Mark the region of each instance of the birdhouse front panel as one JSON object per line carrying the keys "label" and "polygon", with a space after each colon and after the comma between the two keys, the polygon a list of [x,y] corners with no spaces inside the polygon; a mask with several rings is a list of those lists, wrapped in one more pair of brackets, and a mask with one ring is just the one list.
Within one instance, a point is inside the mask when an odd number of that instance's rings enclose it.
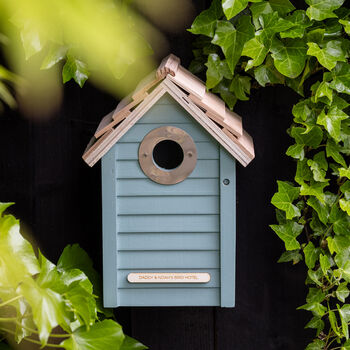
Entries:
{"label": "birdhouse front panel", "polygon": [[127,306],[234,306],[235,262],[235,161],[203,127],[168,94],[164,94],[121,138],[102,159],[104,282],[104,303],[106,307]]}

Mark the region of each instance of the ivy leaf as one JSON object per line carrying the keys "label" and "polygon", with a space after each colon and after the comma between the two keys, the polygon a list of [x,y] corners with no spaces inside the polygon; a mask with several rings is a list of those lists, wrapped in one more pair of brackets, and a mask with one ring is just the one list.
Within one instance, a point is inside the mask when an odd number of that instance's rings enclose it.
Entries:
{"label": "ivy leaf", "polygon": [[68,47],[60,45],[56,45],[52,44],[47,54],[42,63],[41,68],[42,69],[49,69],[59,62],[65,58],[68,50]]}
{"label": "ivy leaf", "polygon": [[328,183],[323,183],[315,182],[311,181],[309,185],[305,183],[302,183],[300,189],[300,195],[305,196],[315,196],[321,203],[325,203],[325,195],[323,191],[326,186],[328,186]]}
{"label": "ivy leaf", "polygon": [[303,144],[296,144],[292,145],[287,149],[286,154],[287,155],[293,158],[303,160],[305,155],[305,153],[304,149],[305,145]]}
{"label": "ivy leaf", "polygon": [[230,89],[236,96],[239,100],[245,101],[250,99],[246,96],[246,94],[250,94],[251,82],[250,83],[251,79],[249,76],[243,76],[236,74],[232,81],[231,86],[230,84]]}
{"label": "ivy leaf", "polygon": [[253,22],[254,25],[256,29],[257,30],[261,28],[261,24],[259,20],[259,17],[263,14],[273,13],[274,11],[271,6],[270,2],[266,1],[262,1],[264,2],[255,3],[250,6],[250,10],[252,14]]}
{"label": "ivy leaf", "polygon": [[251,16],[241,16],[238,21],[237,20],[236,29],[230,22],[224,21],[218,21],[217,27],[212,43],[219,45],[222,49],[225,56],[227,60],[228,66],[233,74],[236,65],[238,61],[241,56],[244,45],[247,41],[254,37],[254,28],[251,22]]}
{"label": "ivy leaf", "polygon": [[325,179],[326,172],[328,169],[328,164],[323,151],[318,153],[313,157],[313,160],[309,159],[307,163],[310,167],[313,173],[313,177],[315,181],[322,182],[328,182],[328,179]]}
{"label": "ivy leaf", "polygon": [[322,271],[324,275],[327,275],[327,273],[331,266],[331,264],[330,264],[328,256],[321,254],[320,257],[320,264]]}
{"label": "ivy leaf", "polygon": [[337,320],[335,314],[331,309],[328,313],[328,316],[331,327],[337,336],[340,336],[339,328],[338,327]]}
{"label": "ivy leaf", "polygon": [[300,187],[294,187],[290,185],[286,182],[281,181],[277,181],[278,185],[278,192],[273,195],[271,202],[274,206],[286,212],[286,218],[291,219],[295,217],[299,217],[301,214],[300,210],[296,206],[292,204],[294,200],[298,199]]}
{"label": "ivy leaf", "polygon": [[30,305],[33,313],[33,319],[38,329],[40,339],[43,345],[45,345],[52,330],[54,328],[59,325],[65,325],[67,321],[68,316],[65,312],[64,301],[61,295],[48,288],[42,288],[31,278],[26,278],[17,289],[17,292],[22,295]]}
{"label": "ivy leaf", "polygon": [[317,124],[322,125],[323,125],[330,135],[338,142],[340,141],[340,137],[341,121],[347,119],[349,116],[338,108],[337,106],[332,106],[327,114],[323,110],[319,115],[317,119]]}
{"label": "ivy leaf", "polygon": [[232,110],[235,105],[237,101],[237,98],[230,90],[231,81],[224,79],[218,84],[218,85],[214,87],[212,91],[215,93],[219,93],[221,97],[229,107]]}
{"label": "ivy leaf", "polygon": [[306,348],[304,349],[307,350],[322,350],[324,349],[326,344],[324,343],[325,342],[319,339],[317,339],[312,342],[313,343],[308,344]]}
{"label": "ivy leaf", "polygon": [[341,93],[350,94],[350,67],[347,63],[339,62],[338,62],[334,69],[333,69],[331,73],[332,77],[332,80],[330,84],[330,87],[334,89],[338,92]]}
{"label": "ivy leaf", "polygon": [[348,237],[344,236],[337,236],[333,237],[327,237],[328,247],[332,255],[335,251],[338,254],[343,253],[348,251],[350,246],[350,240]]}
{"label": "ivy leaf", "polygon": [[296,239],[300,234],[302,231],[304,226],[297,223],[293,221],[289,221],[285,224],[281,225],[270,225],[270,226],[280,238],[284,241],[286,250],[293,250],[301,248],[299,243]]}
{"label": "ivy leaf", "polygon": [[350,218],[345,212],[341,210],[335,205],[334,205],[331,210],[329,218],[329,220],[333,225],[333,229],[336,234],[343,235],[349,235],[350,233]]}
{"label": "ivy leaf", "polygon": [[147,349],[149,348],[140,343],[136,340],[126,335],[125,334],[125,338],[120,350],[142,350]]}
{"label": "ivy leaf", "polygon": [[307,164],[307,160],[305,159],[301,161],[298,161],[297,164],[297,168],[295,177],[295,181],[299,184],[301,184],[305,182],[306,181],[310,181],[313,177],[312,173],[308,165]]}
{"label": "ivy leaf", "polygon": [[[222,7],[225,15],[228,20],[235,16],[246,8],[248,4],[249,0],[222,0]],[[252,2],[258,2],[263,0],[256,0]]]}
{"label": "ivy leaf", "polygon": [[342,48],[342,41],[333,40],[326,43],[326,47],[321,49],[316,43],[307,43],[309,47],[307,51],[307,55],[314,56],[316,57],[320,64],[329,70],[332,70],[336,65],[338,61],[346,62],[345,52]]}
{"label": "ivy leaf", "polygon": [[62,71],[63,81],[64,84],[72,79],[74,79],[76,83],[78,83],[80,87],[82,87],[89,76],[89,72],[85,63],[71,56],[68,56],[65,64]]}
{"label": "ivy leaf", "polygon": [[224,75],[229,78],[230,78],[229,74],[231,74],[228,68],[227,63],[225,60],[221,61],[219,56],[216,54],[211,54],[208,56],[208,60],[206,64],[205,64],[208,68],[206,74],[207,80],[206,84],[208,89],[210,89],[216,86],[223,79]]}
{"label": "ivy leaf", "polygon": [[217,22],[223,14],[221,4],[221,0],[214,0],[211,4],[210,8],[204,11],[197,16],[194,21],[189,31],[194,34],[200,34],[208,36],[213,38]]}
{"label": "ivy leaf", "polygon": [[327,224],[329,215],[329,210],[326,204],[321,203],[316,197],[311,197],[307,200],[307,204],[311,207],[317,212],[318,216],[322,223]]}
{"label": "ivy leaf", "polygon": [[335,140],[329,138],[327,141],[326,147],[326,151],[327,157],[330,157],[334,159],[334,161],[335,161],[345,167],[346,167],[346,163],[344,159],[340,153],[340,145],[334,141]]}
{"label": "ivy leaf", "polygon": [[350,167],[346,168],[339,168],[339,173],[340,177],[345,177],[349,179],[350,179]]}
{"label": "ivy leaf", "polygon": [[327,308],[323,305],[322,304],[317,302],[312,302],[314,303],[309,303],[301,306],[296,309],[298,310],[302,309],[305,310],[310,311],[316,316],[322,317],[325,313],[327,310]]}
{"label": "ivy leaf", "polygon": [[20,34],[24,50],[26,60],[27,60],[39,52],[43,49],[44,45],[43,41],[39,34],[39,33],[30,23],[26,23],[23,27]]}
{"label": "ivy leaf", "polygon": [[326,102],[326,103],[334,101],[333,100],[333,92],[329,85],[330,85],[329,83],[325,82],[321,82],[318,87],[315,94],[314,99],[316,103],[319,100],[325,100],[322,98],[326,98],[329,100],[324,102]]}
{"label": "ivy leaf", "polygon": [[301,127],[292,127],[291,132],[291,136],[295,139],[298,144],[301,144],[305,146],[309,146],[315,148],[319,146],[323,138],[323,133],[321,128],[317,126],[313,126],[309,131]]}
{"label": "ivy leaf", "polygon": [[265,87],[266,84],[284,84],[285,80],[283,75],[278,72],[274,66],[272,57],[269,55],[266,60],[265,64],[258,67],[254,70],[254,76],[255,78],[261,86]]}
{"label": "ivy leaf", "polygon": [[313,269],[315,266],[315,264],[318,259],[320,254],[320,250],[319,248],[315,248],[314,244],[310,241],[305,247],[303,251],[304,251],[305,258],[305,262],[307,266],[309,269]]}
{"label": "ivy leaf", "polygon": [[306,9],[306,14],[308,15],[311,20],[321,21],[328,18],[332,18],[337,17],[333,12],[335,10],[339,8],[344,2],[344,0],[305,0],[306,2],[309,6],[307,10]]}
{"label": "ivy leaf", "polygon": [[346,323],[349,323],[350,321],[350,305],[348,304],[346,304],[342,306],[339,310],[339,312]]}
{"label": "ivy leaf", "polygon": [[336,295],[339,300],[344,303],[345,303],[345,299],[349,296],[350,292],[348,288],[347,287],[347,282],[342,282],[338,287],[336,291]]}
{"label": "ivy leaf", "polygon": [[124,337],[121,326],[115,322],[111,320],[102,320],[104,321],[95,324],[88,330],[84,327],[82,327],[73,332],[73,333],[69,339],[63,341],[60,345],[67,350],[97,350],[114,349],[112,348],[120,349],[124,341]]}
{"label": "ivy leaf", "polygon": [[339,20],[339,23],[342,24],[345,31],[349,36],[350,34],[350,21],[348,20],[341,20],[343,19]]}
{"label": "ivy leaf", "polygon": [[316,316],[309,321],[305,327],[306,328],[316,329],[317,331],[317,336],[319,335],[322,330],[323,330],[325,325],[321,318]]}
{"label": "ivy leaf", "polygon": [[294,10],[295,10],[295,8],[292,3],[288,0],[269,0],[270,4],[273,10],[278,12],[280,15],[284,15]]}
{"label": "ivy leaf", "polygon": [[300,254],[299,250],[290,250],[292,251],[287,251],[282,253],[281,257],[279,258],[278,263],[290,262],[291,261],[292,261],[294,266],[296,264],[303,259],[301,254]]}
{"label": "ivy leaf", "polygon": [[323,275],[321,269],[316,270],[318,271],[310,270],[309,268],[308,273],[308,278],[316,284],[316,285],[321,286],[322,286],[322,283],[320,281]]}
{"label": "ivy leaf", "polygon": [[293,40],[289,39],[286,39],[285,43],[283,43],[277,39],[273,41],[271,48],[272,56],[273,57],[275,66],[280,73],[290,78],[295,78],[301,74],[305,66],[306,58],[306,49],[305,45],[303,41],[298,39]]}
{"label": "ivy leaf", "polygon": [[281,32],[280,33],[281,38],[302,38],[304,37],[306,28],[310,27],[312,24],[306,15],[305,11],[301,10],[296,10],[298,11],[295,11],[289,16],[285,19],[294,24],[294,26],[287,30],[285,30]]}
{"label": "ivy leaf", "polygon": [[326,295],[325,294],[320,288],[309,288],[309,290],[308,294],[306,298],[307,303],[311,304],[312,303],[320,303],[324,300]]}
{"label": "ivy leaf", "polygon": [[341,209],[348,214],[349,217],[350,215],[350,200],[348,199],[341,198],[339,202],[340,206]]}
{"label": "ivy leaf", "polygon": [[302,100],[295,105],[293,106],[292,113],[294,117],[298,120],[306,121],[307,118],[311,116],[312,111],[309,106],[309,103],[311,103],[307,100]]}
{"label": "ivy leaf", "polygon": [[242,53],[242,56],[247,56],[253,59],[249,61],[248,60],[248,64],[246,70],[248,70],[253,67],[261,65],[265,59],[266,56],[269,50],[268,48],[255,37],[255,38],[251,39],[245,43]]}

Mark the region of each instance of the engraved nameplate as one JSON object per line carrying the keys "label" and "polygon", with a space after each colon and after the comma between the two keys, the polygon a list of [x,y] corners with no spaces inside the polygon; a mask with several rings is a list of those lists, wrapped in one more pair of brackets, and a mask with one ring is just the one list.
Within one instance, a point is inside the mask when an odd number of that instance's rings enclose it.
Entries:
{"label": "engraved nameplate", "polygon": [[128,282],[133,283],[208,283],[211,277],[209,273],[130,273],[127,277]]}

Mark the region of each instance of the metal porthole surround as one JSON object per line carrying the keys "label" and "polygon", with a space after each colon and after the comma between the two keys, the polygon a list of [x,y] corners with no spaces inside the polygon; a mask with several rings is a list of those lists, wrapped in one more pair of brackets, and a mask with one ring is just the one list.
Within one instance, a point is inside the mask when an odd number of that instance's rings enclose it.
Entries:
{"label": "metal porthole surround", "polygon": [[[192,172],[196,166],[197,158],[197,152],[195,144],[191,136],[181,129],[173,126],[165,126],[154,129],[145,136],[140,145],[138,155],[140,166],[145,175],[155,182],[166,185],[176,184],[186,179]],[[158,143],[167,140],[176,142],[181,148],[183,152],[183,159],[180,165],[173,169],[168,170],[160,167],[156,164],[153,158],[153,150]]]}

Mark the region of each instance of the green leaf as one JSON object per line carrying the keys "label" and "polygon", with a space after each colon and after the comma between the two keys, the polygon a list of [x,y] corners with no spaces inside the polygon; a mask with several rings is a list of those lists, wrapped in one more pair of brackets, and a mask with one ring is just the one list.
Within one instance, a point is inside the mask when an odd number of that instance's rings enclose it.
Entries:
{"label": "green leaf", "polygon": [[221,0],[214,0],[211,4],[210,8],[200,13],[195,19],[189,31],[194,34],[200,34],[212,37],[214,36],[215,29],[217,24],[217,20],[219,20],[223,13],[221,5]]}
{"label": "green leaf", "polygon": [[315,197],[311,197],[307,200],[307,204],[314,209],[317,213],[319,218],[322,223],[327,224],[329,215],[329,209],[327,205],[322,203]]}
{"label": "green leaf", "polygon": [[48,69],[52,67],[59,62],[65,58],[68,50],[68,47],[60,45],[56,45],[52,44],[47,54],[42,63],[41,68],[42,69]]}
{"label": "green leaf", "polygon": [[316,329],[317,331],[317,336],[319,335],[322,330],[323,330],[325,325],[321,318],[316,316],[309,321],[305,327],[306,328]]}
{"label": "green leaf", "polygon": [[320,250],[319,248],[315,248],[314,244],[310,241],[305,247],[303,251],[304,251],[305,258],[305,262],[306,264],[309,269],[313,269],[315,266],[316,262],[318,259],[320,254]]}
{"label": "green leaf", "polygon": [[334,205],[331,210],[330,216],[329,217],[329,221],[334,224],[333,225],[333,229],[336,234],[345,235],[349,235],[350,233],[350,218],[346,213],[341,210],[335,205]]}
{"label": "green leaf", "polygon": [[345,167],[346,167],[346,163],[344,159],[340,153],[340,145],[337,143],[332,139],[328,138],[327,140],[326,149],[326,153],[327,157],[330,157],[334,159],[334,161],[335,161]]}
{"label": "green leaf", "polygon": [[251,82],[251,77],[247,76],[243,76],[236,74],[234,77],[230,86],[230,89],[235,95],[239,100],[245,100],[243,101],[249,100],[249,99],[246,94],[250,94]]}
{"label": "green leaf", "polygon": [[259,20],[259,17],[263,14],[273,13],[274,11],[271,6],[270,2],[266,1],[262,1],[264,2],[260,2],[252,4],[251,3],[250,10],[252,14],[253,22],[253,23],[256,29],[257,30],[261,28],[261,24]]}
{"label": "green leaf", "polygon": [[136,340],[126,335],[125,334],[125,338],[120,350],[142,350],[147,349],[149,348],[140,343]]}
{"label": "green leaf", "polygon": [[212,43],[220,46],[227,60],[227,63],[232,73],[234,73],[235,67],[241,56],[244,45],[247,41],[254,37],[254,28],[251,22],[251,16],[243,16],[239,18],[236,24],[236,29],[229,21],[218,21],[217,27]]}
{"label": "green leaf", "polygon": [[340,140],[341,121],[347,119],[349,116],[338,108],[337,106],[332,106],[327,114],[323,110],[319,115],[317,119],[317,124],[322,125],[323,125],[328,132],[335,140],[335,141],[339,142]]}
{"label": "green leaf", "polygon": [[348,20],[339,20],[339,23],[342,24],[345,31],[349,36],[350,34],[350,21]]}
{"label": "green leaf", "polygon": [[208,68],[206,74],[206,84],[208,89],[210,89],[216,86],[223,79],[224,75],[224,73],[228,71],[227,62],[225,61],[221,61],[219,56],[216,54],[211,54],[208,56],[208,60],[206,64],[207,68]]}
{"label": "green leaf", "polygon": [[120,349],[124,341],[124,337],[121,326],[115,322],[111,320],[105,320],[91,326],[89,330],[86,330],[85,327],[82,327],[73,332],[73,333],[69,339],[63,341],[60,345],[67,350],[93,350]]}
{"label": "green leaf", "polygon": [[307,350],[324,350],[326,344],[324,343],[325,342],[319,339],[317,339],[312,342],[313,343],[308,344],[306,348],[304,349]]}
{"label": "green leaf", "polygon": [[340,177],[348,177],[346,178],[350,179],[350,167],[346,168],[339,168],[339,173]]}
{"label": "green leaf", "polygon": [[348,304],[343,305],[339,310],[339,313],[346,323],[349,323],[350,321],[350,305]]}
{"label": "green leaf", "polygon": [[[222,0],[222,7],[225,15],[228,20],[235,16],[246,8],[248,4],[249,0]],[[263,0],[256,0],[252,2],[258,2]]]}
{"label": "green leaf", "polygon": [[27,60],[39,52],[43,49],[44,45],[42,38],[40,36],[39,32],[35,29],[33,25],[29,23],[28,23],[23,26],[23,27],[20,34],[24,50],[26,60]]}
{"label": "green leaf", "polygon": [[312,171],[314,180],[320,182],[328,182],[328,179],[325,179],[326,172],[328,169],[328,165],[327,161],[325,157],[325,153],[323,151],[318,153],[313,157],[313,160],[309,159],[307,163]]}
{"label": "green leaf", "polygon": [[304,149],[305,145],[303,144],[296,144],[292,145],[287,149],[286,154],[287,155],[293,158],[303,160],[305,155],[305,153]]}
{"label": "green leaf", "polygon": [[278,72],[274,66],[272,57],[269,55],[266,60],[265,64],[258,67],[254,70],[254,76],[255,78],[261,86],[265,87],[266,84],[284,84],[285,80],[283,75]]}
{"label": "green leaf", "polygon": [[329,268],[330,270],[331,265],[329,261],[329,260],[328,256],[321,254],[320,257],[320,264],[322,271],[324,275],[327,275]]}
{"label": "green leaf", "polygon": [[31,307],[33,315],[33,319],[38,329],[40,339],[43,345],[45,345],[53,328],[59,325],[65,325],[68,320],[68,315],[66,314],[64,301],[61,295],[48,288],[42,288],[31,278],[26,278],[17,289],[18,293],[24,296],[24,297]]}
{"label": "green leaf", "polygon": [[347,287],[347,282],[342,282],[338,287],[336,291],[336,295],[339,300],[344,303],[345,303],[345,299],[349,296],[350,292],[348,288]]}
{"label": "green leaf", "polygon": [[306,2],[309,6],[306,12],[310,19],[313,20],[319,21],[323,21],[324,19],[338,17],[332,12],[335,10],[339,8],[344,2],[344,0],[305,0]]}
{"label": "green leaf", "polygon": [[306,300],[308,304],[316,303],[320,303],[324,300],[326,295],[325,294],[320,288],[309,288],[309,290]]}
{"label": "green leaf", "polygon": [[329,321],[331,325],[331,327],[335,333],[336,335],[340,336],[340,334],[338,326],[336,317],[334,312],[330,310],[328,314]]}
{"label": "green leaf", "polygon": [[316,270],[318,271],[310,270],[309,268],[308,273],[308,278],[316,284],[316,285],[321,286],[322,286],[322,283],[320,281],[323,275],[321,269]]}
{"label": "green leaf", "polygon": [[74,79],[77,84],[82,88],[85,82],[88,78],[90,73],[89,72],[85,63],[71,56],[68,56],[62,72],[63,82],[64,84],[72,79]]}
{"label": "green leaf", "polygon": [[339,200],[340,208],[350,216],[350,201],[346,199],[343,198]]}
{"label": "green leaf", "polygon": [[227,80],[228,79],[223,79],[218,85],[213,88],[212,92],[217,93],[219,93],[221,97],[229,107],[232,110],[235,105],[237,101],[237,98],[230,90],[231,81]]}
{"label": "green leaf", "polygon": [[293,221],[289,221],[285,224],[281,225],[270,225],[270,226],[279,237],[284,241],[286,250],[291,250],[300,249],[300,245],[296,238],[300,235],[302,231],[304,226],[297,223]]}
{"label": "green leaf", "polygon": [[337,236],[333,237],[327,237],[328,247],[332,255],[334,252],[338,253],[342,253],[347,252],[350,248],[350,240],[348,237],[342,236]]}
{"label": "green leaf", "polygon": [[306,181],[310,181],[313,177],[313,175],[308,165],[307,164],[307,160],[305,159],[301,161],[298,161],[297,164],[297,168],[295,177],[295,181],[299,184],[301,184],[305,182]]}
{"label": "green leaf", "polygon": [[276,39],[273,43],[271,47],[272,57],[273,57],[275,66],[280,73],[290,78],[295,78],[301,74],[305,66],[306,58],[306,48],[304,43],[302,40],[296,39],[294,40],[288,39],[283,43]]}
{"label": "green leaf", "polygon": [[287,251],[283,253],[282,254],[278,261],[278,263],[290,262],[291,261],[292,261],[294,266],[296,264],[303,259],[301,254],[299,250],[293,250],[291,251]]}
{"label": "green leaf", "polygon": [[336,65],[338,61],[346,62],[345,52],[342,47],[342,41],[332,40],[328,41],[325,47],[321,49],[316,43],[310,42],[312,43],[307,43],[309,47],[307,51],[307,55],[314,56],[316,57],[320,64],[329,70],[332,70]]}
{"label": "green leaf", "polygon": [[291,136],[296,139],[296,143],[315,148],[319,146],[323,138],[323,133],[321,128],[317,126],[313,126],[309,131],[301,127],[292,127],[291,132]]}
{"label": "green leaf", "polygon": [[334,89],[338,92],[341,93],[350,94],[350,65],[346,63],[340,62],[338,62],[334,69],[333,69],[331,73],[332,77],[332,80],[330,84],[330,87]]}
{"label": "green leaf", "polygon": [[0,219],[3,219],[1,218],[5,210],[11,206],[15,204],[12,202],[5,203],[1,202],[0,203]]}
{"label": "green leaf", "polygon": [[301,10],[296,10],[289,16],[285,19],[294,24],[294,26],[288,29],[281,32],[280,33],[281,38],[303,38],[305,34],[305,30],[312,25],[312,24],[306,15],[305,11]]}
{"label": "green leaf", "polygon": [[270,0],[269,2],[273,10],[278,12],[280,15],[284,15],[294,10],[295,8],[292,3],[288,0]]}
{"label": "green leaf", "polygon": [[316,316],[322,317],[325,313],[327,310],[327,308],[323,305],[317,302],[312,302],[314,303],[309,303],[301,306],[297,308],[297,310],[301,310],[299,309],[310,311]]}
{"label": "green leaf", "polygon": [[305,196],[315,196],[321,203],[325,203],[325,195],[323,191],[326,186],[328,186],[328,183],[320,183],[311,181],[309,185],[305,183],[302,183],[300,189],[300,195]]}
{"label": "green leaf", "polygon": [[[318,100],[325,101],[325,103],[332,102],[333,100],[333,92],[329,85],[330,85],[329,83],[325,82],[321,82],[316,91],[315,96],[314,95],[315,102],[318,102]],[[323,99],[326,98],[327,100]]]}
{"label": "green leaf", "polygon": [[242,52],[242,56],[247,56],[253,59],[249,61],[248,60],[248,64],[246,70],[248,70],[253,67],[261,65],[265,59],[266,56],[269,50],[268,48],[255,37],[247,42],[245,44]]}
{"label": "green leaf", "polygon": [[299,217],[301,215],[300,211],[296,206],[291,203],[298,198],[299,194],[299,187],[294,187],[290,185],[286,182],[281,181],[277,181],[278,185],[278,192],[273,195],[271,202],[274,206],[286,212],[287,219],[291,219],[295,217]]}

